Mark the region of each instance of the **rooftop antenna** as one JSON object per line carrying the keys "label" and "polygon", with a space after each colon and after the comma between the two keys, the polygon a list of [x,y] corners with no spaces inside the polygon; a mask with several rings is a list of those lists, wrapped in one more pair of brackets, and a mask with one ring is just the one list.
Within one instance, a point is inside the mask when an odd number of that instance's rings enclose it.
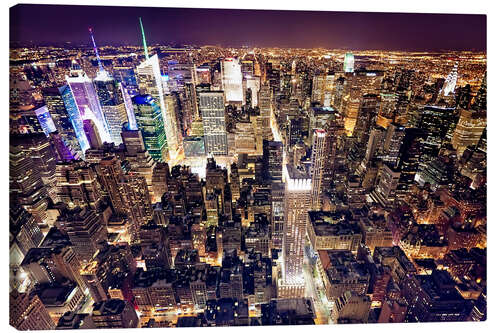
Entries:
{"label": "rooftop antenna", "polygon": [[92,28],[89,28],[89,31],[93,45],[93,46],[96,56],[98,62],[99,72],[103,72],[105,71],[101,62],[101,61],[95,41],[93,34]]}
{"label": "rooftop antenna", "polygon": [[146,40],[143,26],[141,17],[139,17],[139,19],[142,35],[143,44],[145,53],[145,57],[147,61],[149,58],[148,50]]}

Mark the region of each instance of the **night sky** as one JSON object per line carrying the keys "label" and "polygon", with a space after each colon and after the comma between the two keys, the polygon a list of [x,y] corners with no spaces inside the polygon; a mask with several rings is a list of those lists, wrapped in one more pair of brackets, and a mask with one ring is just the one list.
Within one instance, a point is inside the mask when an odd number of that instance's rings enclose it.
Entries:
{"label": "night sky", "polygon": [[430,51],[447,50],[486,50],[486,15],[423,14],[328,12],[241,10],[134,7],[42,5],[18,5],[10,9],[10,42],[32,43],[37,44],[70,42],[81,45],[90,43],[87,27],[93,27],[97,45],[141,45],[138,17],[142,17],[148,44],[161,43],[232,46],[283,47],[311,47],[342,48],[354,50],[376,49],[383,50]]}

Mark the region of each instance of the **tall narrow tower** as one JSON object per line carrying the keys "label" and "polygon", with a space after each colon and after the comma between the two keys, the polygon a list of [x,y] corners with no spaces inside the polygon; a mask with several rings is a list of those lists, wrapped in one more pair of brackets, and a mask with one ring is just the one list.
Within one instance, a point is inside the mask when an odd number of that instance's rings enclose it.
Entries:
{"label": "tall narrow tower", "polygon": [[146,40],[143,26],[141,17],[139,17],[140,26],[142,35],[142,38],[143,44],[145,55],[146,60],[150,59],[149,58],[148,50]]}
{"label": "tall narrow tower", "polygon": [[122,143],[121,132],[124,123],[128,123],[130,127],[136,126],[136,122],[133,107],[129,97],[127,100],[126,92],[118,81],[105,70],[102,64],[94,38],[92,29],[89,28],[91,38],[98,63],[99,70],[95,79],[94,80],[94,84],[104,117],[107,123],[111,141],[118,145]]}
{"label": "tall narrow tower", "polygon": [[445,81],[444,85],[442,89],[443,96],[447,96],[451,93],[453,93],[456,86],[458,75],[458,62],[456,62],[452,70],[448,75]]}
{"label": "tall narrow tower", "polygon": [[165,93],[163,88],[158,56],[156,54],[150,57],[148,51],[141,17],[139,19],[141,28],[143,43],[145,51],[145,60],[137,68],[137,77],[140,95],[151,95],[153,98],[160,106],[163,118],[164,129],[166,134],[169,156],[170,159],[176,158],[178,149],[182,143],[179,141],[177,133],[177,121],[174,108],[168,108],[165,102]]}
{"label": "tall narrow tower", "polygon": [[307,213],[311,208],[311,180],[307,174],[298,170],[291,165],[287,165],[285,172],[286,185],[285,196],[285,222],[283,236],[283,257],[282,278],[278,283],[278,297],[283,298],[304,297],[305,283],[303,271],[304,254],[304,250],[306,235]]}
{"label": "tall narrow tower", "polygon": [[311,177],[312,179],[312,206],[313,210],[319,210],[321,207],[321,198],[323,175],[325,163],[325,146],[326,131],[322,129],[315,129],[313,136],[312,161]]}
{"label": "tall narrow tower", "polygon": [[94,51],[95,52],[98,63],[99,72],[105,72],[105,70],[102,64],[98,51],[93,34],[92,28],[89,28],[89,31],[93,45]]}

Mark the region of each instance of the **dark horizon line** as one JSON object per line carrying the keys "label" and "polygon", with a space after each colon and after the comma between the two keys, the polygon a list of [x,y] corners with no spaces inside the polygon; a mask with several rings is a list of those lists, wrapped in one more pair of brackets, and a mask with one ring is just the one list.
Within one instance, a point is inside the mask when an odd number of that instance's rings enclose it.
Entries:
{"label": "dark horizon line", "polygon": [[[329,47],[321,46],[307,47],[271,46],[243,45],[226,45],[210,43],[211,44],[204,44],[180,42],[160,43],[148,43],[148,47],[151,48],[167,46],[174,48],[191,47],[195,47],[199,48],[203,47],[212,46],[223,48],[235,48],[239,49],[246,48],[252,49],[253,48],[267,49],[271,48],[282,49],[312,50],[316,49],[333,50],[360,51],[373,51],[396,52],[413,52],[417,53],[430,52],[463,52],[482,53],[486,54],[488,50],[472,49],[409,49],[379,48],[381,49],[371,48]],[[71,48],[78,49],[88,49],[93,52],[92,46],[90,42],[87,44],[84,43],[67,41],[63,42],[26,42],[10,41],[10,49],[26,47],[61,47],[68,44],[71,44]],[[107,47],[136,47],[142,49],[142,45],[115,43],[102,43],[97,47],[100,49]]]}

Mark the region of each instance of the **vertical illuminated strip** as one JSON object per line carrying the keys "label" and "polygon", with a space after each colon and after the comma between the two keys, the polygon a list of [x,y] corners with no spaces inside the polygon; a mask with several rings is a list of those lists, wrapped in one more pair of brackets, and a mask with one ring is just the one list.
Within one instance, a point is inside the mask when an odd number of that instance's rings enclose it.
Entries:
{"label": "vertical illuminated strip", "polygon": [[69,118],[74,129],[77,140],[83,153],[87,150],[90,146],[85,135],[83,127],[83,121],[75,100],[74,96],[69,86],[65,86],[62,93],[63,102],[66,108]]}
{"label": "vertical illuminated strip", "polygon": [[94,49],[98,63],[99,71],[102,72],[104,71],[98,51],[97,47],[96,46],[95,40],[93,35],[92,28],[89,28],[89,30]]}
{"label": "vertical illuminated strip", "polygon": [[131,130],[137,130],[137,124],[133,106],[131,98],[127,91],[120,82],[119,85],[123,95],[125,107],[126,109],[128,121],[128,129]]}
{"label": "vertical illuminated strip", "polygon": [[143,44],[145,53],[145,57],[147,61],[149,58],[148,50],[146,40],[144,31],[141,17],[139,17],[139,20],[141,29]]}

